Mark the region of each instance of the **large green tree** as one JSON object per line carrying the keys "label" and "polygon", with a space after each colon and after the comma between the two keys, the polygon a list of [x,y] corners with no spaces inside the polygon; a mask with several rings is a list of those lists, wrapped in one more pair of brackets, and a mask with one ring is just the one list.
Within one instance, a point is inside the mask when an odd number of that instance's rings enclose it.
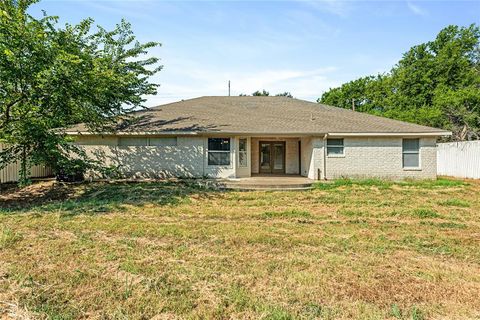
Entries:
{"label": "large green tree", "polygon": [[114,30],[108,31],[99,26],[94,27],[92,18],[84,20],[77,25],[58,26],[58,17],[45,15],[39,19],[28,14],[28,9],[36,0],[1,0],[0,5],[0,141],[7,143],[9,147],[0,153],[0,168],[10,162],[20,160],[22,164],[21,177],[23,182],[26,181],[30,165],[43,163],[52,166],[56,169],[68,162],[68,156],[76,153],[77,158],[82,159],[82,154],[80,150],[69,144],[63,128],[71,124],[84,122],[90,130],[99,132],[112,130],[120,117],[132,110],[143,106],[145,95],[155,94],[158,85],[149,82],[149,78],[162,68],[157,64],[158,59],[153,57],[143,57],[149,49],[159,45],[155,42],[141,43],[135,40],[130,24],[124,21],[118,24]]}
{"label": "large green tree", "polygon": [[331,89],[323,94],[319,102],[345,108],[352,108],[352,100],[357,111],[372,113],[392,118],[452,130],[454,140],[480,139],[480,28],[474,24],[468,27],[449,26],[440,31],[435,40],[412,47],[392,69],[388,74],[364,77],[347,83],[338,88]]}

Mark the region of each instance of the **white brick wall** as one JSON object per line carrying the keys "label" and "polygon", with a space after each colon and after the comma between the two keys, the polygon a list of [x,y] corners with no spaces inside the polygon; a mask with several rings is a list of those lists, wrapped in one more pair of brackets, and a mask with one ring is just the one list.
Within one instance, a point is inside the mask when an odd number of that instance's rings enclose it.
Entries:
{"label": "white brick wall", "polygon": [[323,148],[324,142],[323,138],[316,138],[312,139],[312,155],[311,168],[314,169],[310,171],[308,177],[311,179],[320,179],[325,176],[324,175],[324,152]]}
{"label": "white brick wall", "polygon": [[177,137],[177,146],[117,146],[117,137],[106,137],[84,136],[77,139],[76,143],[84,149],[89,157],[100,161],[106,166],[113,166],[118,168],[123,177],[134,178],[154,178],[177,177],[198,177],[207,176],[215,178],[231,178],[235,177],[235,139],[231,138],[231,164],[228,166],[208,166],[206,148],[207,150],[207,137]]}
{"label": "white brick wall", "polygon": [[285,145],[286,151],[286,174],[299,174],[299,156],[298,143],[299,139],[292,138],[290,139],[285,139],[286,143],[286,147]]}
{"label": "white brick wall", "polygon": [[313,165],[312,161],[313,157],[312,140],[310,137],[305,137],[300,139],[301,141],[301,175],[304,176],[308,176],[310,171],[313,172],[313,167],[310,167]]}
{"label": "white brick wall", "polygon": [[[432,179],[436,178],[436,142],[435,138],[420,138],[420,170],[407,170],[402,167],[402,138],[372,137],[346,138],[344,140],[344,156],[326,156],[326,175],[327,179],[332,179],[344,177],[359,178],[374,177],[396,179],[411,178],[428,179]],[[313,164],[308,176],[311,178],[317,178],[319,168],[324,175],[323,158],[323,138],[315,138],[313,141]]]}
{"label": "white brick wall", "polygon": [[[205,176],[220,178],[249,177],[249,169],[253,173],[259,173],[259,140],[269,141],[273,138],[254,138],[248,139],[251,153],[249,160],[249,167],[239,170],[236,156],[237,150],[238,137],[232,137],[231,144],[231,164],[227,166],[207,166],[207,137],[178,137],[177,146],[167,147],[140,146],[136,147],[117,146],[117,137],[93,137],[85,136],[78,139],[77,143],[81,144],[89,156],[101,160],[104,164],[117,166],[125,176],[139,178],[160,178],[173,176],[188,177],[200,177]],[[345,177],[359,178],[374,177],[398,179],[407,178],[436,178],[436,138],[421,138],[420,143],[420,170],[406,170],[402,168],[402,138],[396,138],[364,137],[360,138],[344,137],[344,156],[340,157],[326,156],[326,179]],[[323,178],[325,173],[323,160],[324,158],[323,137],[306,137],[301,139],[301,174],[313,179]],[[286,141],[286,174],[299,174],[298,138],[274,139],[280,141]]]}

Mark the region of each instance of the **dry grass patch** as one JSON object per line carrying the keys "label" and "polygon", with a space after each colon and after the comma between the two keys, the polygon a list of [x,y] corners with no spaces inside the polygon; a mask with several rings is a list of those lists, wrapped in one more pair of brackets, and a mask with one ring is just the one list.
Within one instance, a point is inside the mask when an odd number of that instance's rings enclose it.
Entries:
{"label": "dry grass patch", "polygon": [[[199,187],[191,182],[169,183],[56,185],[44,184],[30,187],[34,200],[22,201],[29,193],[25,190],[7,190],[0,198],[0,278],[0,313],[22,312],[34,318],[68,319],[85,318],[157,318],[334,319],[417,319],[442,318],[473,319],[480,316],[480,222],[479,183],[442,179],[436,182],[428,181],[395,183],[376,180],[360,181],[340,181],[305,192],[220,192]],[[60,199],[46,194],[67,194]]]}

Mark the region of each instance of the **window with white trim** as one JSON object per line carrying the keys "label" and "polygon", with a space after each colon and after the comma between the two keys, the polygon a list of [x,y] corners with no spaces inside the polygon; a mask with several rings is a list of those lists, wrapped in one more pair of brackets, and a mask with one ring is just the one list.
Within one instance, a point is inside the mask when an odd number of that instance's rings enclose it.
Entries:
{"label": "window with white trim", "polygon": [[230,138],[208,138],[208,150],[207,154],[208,160],[208,165],[215,165],[219,166],[224,165],[230,165]]}
{"label": "window with white trim", "polygon": [[419,140],[418,138],[416,139],[403,139],[402,144],[402,156],[403,168],[419,168],[420,166],[420,157]]}
{"label": "window with white trim", "polygon": [[327,155],[332,156],[339,156],[344,155],[344,139],[339,138],[337,139],[327,139]]}
{"label": "window with white trim", "polygon": [[248,166],[247,153],[247,139],[241,138],[243,139],[239,139],[239,150],[238,159],[239,167],[246,167]]}

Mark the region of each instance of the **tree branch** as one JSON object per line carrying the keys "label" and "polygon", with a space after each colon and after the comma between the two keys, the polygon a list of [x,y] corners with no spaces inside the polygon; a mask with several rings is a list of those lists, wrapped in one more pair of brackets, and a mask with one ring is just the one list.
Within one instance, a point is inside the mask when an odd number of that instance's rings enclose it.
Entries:
{"label": "tree branch", "polygon": [[24,95],[22,94],[20,97],[13,101],[12,101],[6,105],[5,111],[4,120],[0,126],[0,129],[4,128],[8,123],[10,119],[10,111],[13,106],[18,103],[24,99]]}

